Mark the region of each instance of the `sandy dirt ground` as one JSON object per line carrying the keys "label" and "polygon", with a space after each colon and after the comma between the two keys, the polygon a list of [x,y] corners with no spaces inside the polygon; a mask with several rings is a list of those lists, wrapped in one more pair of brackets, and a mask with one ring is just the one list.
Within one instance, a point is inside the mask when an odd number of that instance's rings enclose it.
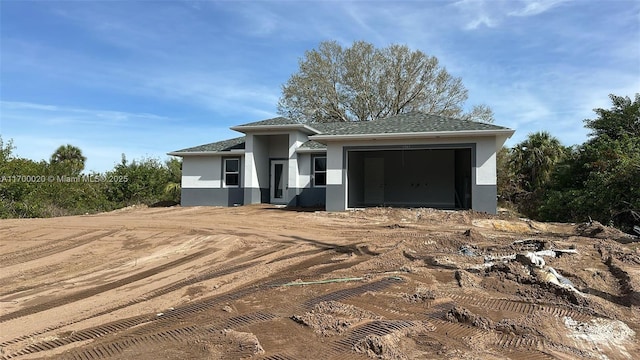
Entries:
{"label": "sandy dirt ground", "polygon": [[376,208],[339,213],[298,211],[262,205],[231,208],[196,207],[184,208],[129,208],[105,214],[47,219],[0,220],[0,359],[286,359],[577,359],[640,359],[640,245],[628,236],[598,224],[549,224],[472,212]]}

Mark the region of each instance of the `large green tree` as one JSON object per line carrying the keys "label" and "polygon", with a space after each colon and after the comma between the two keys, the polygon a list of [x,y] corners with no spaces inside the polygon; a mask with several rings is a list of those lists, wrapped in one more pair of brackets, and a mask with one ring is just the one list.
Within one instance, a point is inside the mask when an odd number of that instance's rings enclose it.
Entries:
{"label": "large green tree", "polygon": [[299,62],[299,68],[282,87],[282,95],[278,104],[278,110],[281,115],[303,122],[369,121],[393,115],[415,111],[421,111],[442,116],[464,118],[489,122],[494,121],[491,109],[484,105],[474,106],[470,112],[465,113],[463,107],[469,95],[460,78],[452,76],[446,69],[439,64],[438,59],[403,45],[391,45],[385,48],[376,48],[372,44],[362,41],[354,42],[351,47],[344,48],[335,41],[321,42],[318,48],[306,52],[304,56]]}
{"label": "large green tree", "polygon": [[592,131],[588,140],[578,148],[575,158],[570,164],[569,168],[556,174],[556,181],[553,190],[549,192],[541,211],[544,218],[549,220],[584,221],[590,218],[605,223],[613,223],[626,230],[630,230],[632,223],[623,221],[625,214],[627,219],[634,218],[628,214],[640,214],[640,94],[636,94],[634,99],[618,96],[610,95],[613,106],[609,109],[595,109],[598,118],[585,120],[585,126]]}

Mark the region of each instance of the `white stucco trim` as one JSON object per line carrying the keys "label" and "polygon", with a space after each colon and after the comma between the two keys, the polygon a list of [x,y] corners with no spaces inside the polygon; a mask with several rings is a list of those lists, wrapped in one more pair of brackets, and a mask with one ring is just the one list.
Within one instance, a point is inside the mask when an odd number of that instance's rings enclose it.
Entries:
{"label": "white stucco trim", "polygon": [[320,149],[301,148],[297,148],[296,151],[298,153],[325,153],[327,152],[326,148]]}
{"label": "white stucco trim", "polygon": [[360,140],[391,140],[412,139],[421,138],[426,139],[446,137],[485,136],[495,136],[500,135],[510,137],[516,131],[509,129],[499,130],[470,130],[452,131],[430,132],[393,133],[371,134],[359,134],[337,135],[325,135],[321,134],[309,136],[309,139],[319,141],[337,141]]}
{"label": "white stucco trim", "polygon": [[305,124],[289,124],[285,125],[260,125],[240,126],[236,126],[230,127],[230,129],[236,131],[244,133],[257,131],[262,132],[281,132],[286,133],[291,130],[296,130],[309,133],[307,134],[319,134],[320,132],[312,127]]}
{"label": "white stucco trim", "polygon": [[228,151],[212,151],[190,152],[170,152],[166,155],[183,157],[192,156],[241,156],[245,154],[245,150],[230,150]]}

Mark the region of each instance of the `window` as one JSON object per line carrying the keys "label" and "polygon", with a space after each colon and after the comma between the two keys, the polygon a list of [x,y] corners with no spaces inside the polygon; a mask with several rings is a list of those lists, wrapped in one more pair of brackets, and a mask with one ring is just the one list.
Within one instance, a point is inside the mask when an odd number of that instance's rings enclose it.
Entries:
{"label": "window", "polygon": [[326,157],[322,156],[318,156],[313,158],[313,185],[316,187],[321,187],[326,186]]}
{"label": "window", "polygon": [[239,174],[240,166],[240,160],[236,158],[231,158],[227,159],[224,159],[224,187],[238,187],[240,180],[240,172]]}

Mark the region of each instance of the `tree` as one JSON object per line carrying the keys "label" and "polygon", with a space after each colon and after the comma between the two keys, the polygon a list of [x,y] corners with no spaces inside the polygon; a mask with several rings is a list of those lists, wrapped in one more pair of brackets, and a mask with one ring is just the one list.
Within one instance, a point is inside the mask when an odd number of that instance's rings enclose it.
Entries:
{"label": "tree", "polygon": [[[585,126],[592,130],[591,137],[577,149],[574,159],[567,170],[556,174],[556,184],[549,193],[541,209],[543,220],[584,221],[590,218],[605,223],[612,223],[627,231],[631,231],[635,215],[640,214],[640,153],[640,94],[636,94],[634,102],[628,97],[609,95],[613,104],[611,109],[593,109],[599,117],[585,120]],[[621,215],[626,215],[627,220]]]}
{"label": "tree", "polygon": [[556,165],[564,159],[567,153],[567,149],[560,143],[558,139],[552,136],[547,132],[538,132],[530,134],[526,140],[516,145],[512,150],[512,155],[511,160],[514,171],[521,176],[521,188],[528,192],[532,192],[536,190],[541,189],[550,181],[552,173]]}
{"label": "tree", "polygon": [[392,45],[378,50],[372,44],[362,41],[354,42],[350,48],[343,48],[335,41],[320,42],[319,48],[305,52],[304,58],[299,61],[299,69],[282,88],[282,95],[278,104],[278,112],[282,115],[301,122],[368,121],[413,111],[421,111],[442,116],[471,119],[489,122],[493,120],[492,111],[486,105],[475,106],[470,113],[464,114],[463,106],[468,97],[468,92],[460,79],[449,74],[444,67],[440,66],[437,58],[429,56],[418,50],[414,51],[403,45]]}
{"label": "tree", "polygon": [[72,145],[68,144],[59,147],[52,155],[50,159],[50,162],[53,166],[71,172],[67,175],[71,176],[80,174],[84,170],[86,158],[82,153],[81,149]]}
{"label": "tree", "polygon": [[168,171],[169,175],[168,181],[164,189],[164,193],[168,198],[168,200],[175,201],[179,203],[181,198],[181,189],[182,167],[182,160],[175,158],[169,158],[165,163],[166,167]]}
{"label": "tree", "polygon": [[609,96],[613,104],[612,108],[608,110],[599,108],[593,110],[599,117],[596,119],[585,119],[585,127],[592,130],[590,135],[593,137],[592,141],[596,141],[603,136],[607,136],[613,140],[619,140],[626,136],[631,136],[640,137],[640,94],[636,94],[634,102],[628,97],[618,96],[611,94]]}
{"label": "tree", "polygon": [[497,191],[500,202],[504,205],[507,203],[514,203],[517,195],[521,192],[520,185],[519,176],[514,172],[511,159],[513,155],[511,149],[503,146],[496,154]]}
{"label": "tree", "polygon": [[168,200],[168,197],[175,194],[167,194],[166,191],[168,183],[175,180],[178,175],[175,174],[175,163],[180,164],[179,160],[170,161],[165,164],[154,158],[141,159],[128,162],[123,153],[121,163],[115,166],[114,170],[106,174],[107,176],[117,180],[107,184],[106,195],[109,200],[120,206],[128,206],[134,204],[153,204],[159,201]]}
{"label": "tree", "polygon": [[5,143],[0,135],[0,164],[3,164],[11,160],[14,147],[13,145],[13,141],[11,140]]}

